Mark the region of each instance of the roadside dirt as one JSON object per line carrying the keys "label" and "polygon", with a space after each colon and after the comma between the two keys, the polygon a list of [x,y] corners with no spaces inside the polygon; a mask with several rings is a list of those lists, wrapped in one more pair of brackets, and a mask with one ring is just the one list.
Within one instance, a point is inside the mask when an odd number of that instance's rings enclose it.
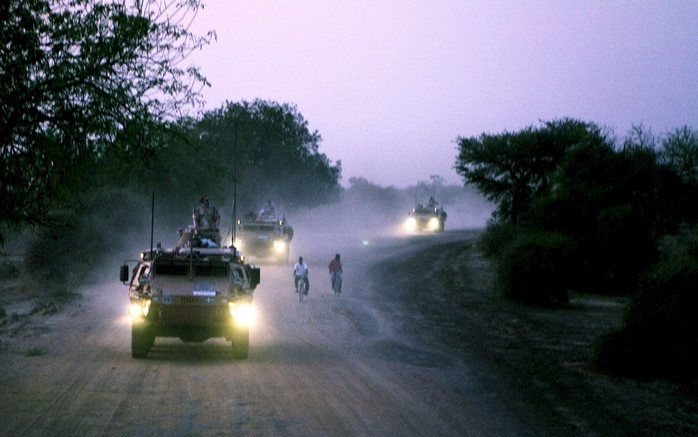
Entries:
{"label": "roadside dirt", "polygon": [[383,292],[375,295],[375,306],[390,317],[392,323],[416,342],[483,364],[500,384],[513,387],[524,404],[553,423],[554,432],[572,435],[628,436],[675,436],[698,435],[698,402],[678,386],[665,381],[640,381],[610,377],[596,371],[590,361],[594,341],[610,328],[621,325],[626,301],[620,298],[577,294],[572,296],[570,306],[565,308],[533,308],[502,299],[497,292],[492,264],[481,257],[476,247],[476,236],[466,241],[447,243],[377,265],[371,270],[371,277],[380,282]]}

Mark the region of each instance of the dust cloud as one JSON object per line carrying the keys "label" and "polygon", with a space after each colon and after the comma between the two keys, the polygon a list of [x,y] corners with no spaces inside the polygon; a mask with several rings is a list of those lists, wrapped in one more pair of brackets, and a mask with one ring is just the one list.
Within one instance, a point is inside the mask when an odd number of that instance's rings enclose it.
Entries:
{"label": "dust cloud", "polygon": [[[292,245],[294,254],[313,253],[322,254],[329,259],[338,249],[357,247],[385,238],[411,235],[404,229],[404,223],[416,202],[427,203],[428,196],[415,199],[413,190],[407,189],[379,188],[364,190],[345,190],[342,194],[339,202],[315,207],[294,210],[286,216],[295,231]],[[446,231],[458,229],[476,229],[484,227],[494,208],[492,204],[478,194],[465,190],[461,187],[449,187],[442,200],[438,198],[448,215],[445,227]]]}
{"label": "dust cloud", "polygon": [[[403,226],[408,214],[417,202],[426,203],[429,194],[416,192],[415,187],[400,189],[369,184],[342,190],[339,201],[310,208],[295,208],[290,200],[281,200],[275,203],[278,210],[283,214],[294,229],[294,236],[291,245],[291,259],[303,255],[330,259],[338,251],[361,247],[385,238],[398,238],[410,235]],[[494,209],[493,205],[477,193],[459,186],[444,186],[436,193],[435,198],[444,208],[448,214],[445,227],[446,231],[483,228]],[[131,215],[132,222],[120,236],[114,252],[106,264],[110,266],[117,266],[125,260],[137,258],[140,252],[148,250],[150,245],[150,209],[145,207],[136,210],[138,218]],[[160,242],[165,249],[174,246],[178,240],[177,229],[191,225],[191,211],[195,203],[195,198],[191,205],[174,214],[167,212],[167,208],[159,207],[156,199],[153,246]],[[231,244],[231,233],[232,215],[229,206],[216,205],[221,215],[221,235],[224,246]],[[246,205],[240,209],[244,211],[257,211],[261,205]],[[117,268],[112,268],[105,271],[109,279],[116,278]],[[134,199],[135,203],[149,207],[149,199]]]}

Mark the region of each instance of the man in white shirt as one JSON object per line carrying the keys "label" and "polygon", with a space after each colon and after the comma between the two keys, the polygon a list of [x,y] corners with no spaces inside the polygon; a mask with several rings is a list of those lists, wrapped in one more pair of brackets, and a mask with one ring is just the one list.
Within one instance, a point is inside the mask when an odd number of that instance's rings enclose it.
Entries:
{"label": "man in white shirt", "polygon": [[308,265],[304,262],[302,257],[299,257],[298,262],[293,266],[294,283],[295,289],[298,290],[298,283],[301,279],[305,282],[306,296],[308,293],[309,287],[308,272],[309,274]]}

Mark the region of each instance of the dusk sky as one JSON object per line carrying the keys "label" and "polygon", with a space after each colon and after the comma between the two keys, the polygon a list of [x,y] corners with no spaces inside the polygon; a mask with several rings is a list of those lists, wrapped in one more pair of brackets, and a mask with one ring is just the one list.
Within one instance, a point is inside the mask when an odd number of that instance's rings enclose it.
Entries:
{"label": "dusk sky", "polygon": [[203,91],[209,109],[218,107],[224,102],[259,98],[296,104],[313,130],[317,129],[323,137],[321,151],[343,164],[343,186],[351,176],[363,176],[376,183],[404,187],[437,173],[453,184],[462,182],[453,169],[457,137],[519,129],[542,120],[571,116],[614,128],[621,136],[634,124],[643,124],[657,133],[686,124],[698,128],[698,1],[344,1],[259,1],[207,0],[193,28],[197,34],[213,28],[218,40],[188,59],[200,67],[213,86]]}

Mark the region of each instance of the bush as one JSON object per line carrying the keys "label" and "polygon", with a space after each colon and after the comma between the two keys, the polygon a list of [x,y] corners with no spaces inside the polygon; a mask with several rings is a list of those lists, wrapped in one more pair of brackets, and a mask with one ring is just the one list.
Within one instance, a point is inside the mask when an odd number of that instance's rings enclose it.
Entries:
{"label": "bush", "polygon": [[[60,217],[60,224],[50,227],[39,228],[36,233],[36,239],[26,251],[24,261],[24,270],[27,274],[23,288],[30,290],[40,288],[47,291],[50,298],[60,304],[65,303],[78,296],[75,290],[88,281],[100,275],[100,266],[116,253],[121,253],[133,233],[146,227],[145,221],[149,219],[150,212],[142,212],[144,201],[121,190],[100,190],[93,193],[82,209],[64,212]],[[46,312],[42,306],[37,311]]]}
{"label": "bush", "polygon": [[513,241],[517,233],[517,228],[514,224],[490,221],[485,231],[481,237],[479,242],[484,255],[488,257],[498,256],[502,252],[505,247]]}
{"label": "bush", "polygon": [[661,258],[640,285],[640,291],[630,307],[623,327],[604,336],[597,343],[596,360],[598,367],[611,373],[630,376],[663,377],[691,382],[698,382],[695,371],[698,366],[698,295],[695,288],[698,283],[698,231],[694,230],[672,237],[665,238],[660,246]]}
{"label": "bush", "polygon": [[46,355],[47,351],[46,349],[36,346],[38,347],[33,347],[29,349],[25,352],[25,357],[30,357]]}
{"label": "bush", "polygon": [[0,264],[0,279],[13,279],[19,276],[19,270],[17,266],[13,262],[9,261],[2,261]]}
{"label": "bush", "polygon": [[570,240],[559,234],[539,231],[520,232],[517,238],[504,248],[498,259],[497,275],[505,296],[528,303],[547,305],[565,303],[569,301],[567,291],[572,264],[571,252],[573,253]]}

